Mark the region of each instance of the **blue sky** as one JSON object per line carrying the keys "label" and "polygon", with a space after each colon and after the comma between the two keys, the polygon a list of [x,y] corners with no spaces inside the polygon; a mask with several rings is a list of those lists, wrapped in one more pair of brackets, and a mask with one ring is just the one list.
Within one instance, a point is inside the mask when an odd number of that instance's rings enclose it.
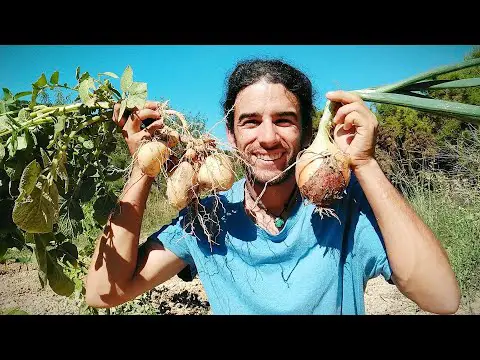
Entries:
{"label": "blue sky", "polygon": [[[31,90],[31,85],[44,71],[48,78],[55,70],[60,72],[60,83],[75,84],[75,70],[77,66],[95,76],[101,72],[111,71],[120,76],[127,65],[133,66],[134,81],[146,82],[148,86],[148,98],[154,100],[168,99],[171,107],[190,116],[200,116],[206,120],[208,129],[223,118],[221,103],[225,88],[225,78],[237,61],[251,57],[281,58],[304,71],[311,79],[316,92],[316,106],[324,105],[326,91],[337,89],[351,90],[391,83],[438,66],[461,62],[473,47],[468,45],[304,45],[254,45],[103,45],[0,45],[0,87],[8,87],[13,93]],[[220,123],[213,130],[213,135],[225,140],[224,124]],[[118,80],[113,79],[113,83],[119,88]]]}

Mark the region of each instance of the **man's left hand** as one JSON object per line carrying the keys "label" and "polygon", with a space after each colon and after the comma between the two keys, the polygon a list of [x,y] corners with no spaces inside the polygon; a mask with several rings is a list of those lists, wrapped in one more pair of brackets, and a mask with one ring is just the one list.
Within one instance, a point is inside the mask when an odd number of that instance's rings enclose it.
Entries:
{"label": "man's left hand", "polygon": [[376,116],[367,107],[362,99],[357,95],[343,91],[334,91],[326,93],[326,96],[330,101],[338,103],[339,107],[333,120],[335,124],[334,137],[335,142],[339,148],[350,156],[351,162],[351,166],[353,170],[367,163],[374,158],[376,139],[378,126],[378,122]]}

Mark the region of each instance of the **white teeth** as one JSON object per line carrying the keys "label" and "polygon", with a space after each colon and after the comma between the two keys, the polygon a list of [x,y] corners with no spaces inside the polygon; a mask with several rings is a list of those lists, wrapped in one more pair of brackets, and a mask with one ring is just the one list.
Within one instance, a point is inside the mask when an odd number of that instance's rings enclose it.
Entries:
{"label": "white teeth", "polygon": [[282,157],[282,154],[274,154],[270,155],[256,155],[257,158],[266,161],[273,161],[278,159]]}

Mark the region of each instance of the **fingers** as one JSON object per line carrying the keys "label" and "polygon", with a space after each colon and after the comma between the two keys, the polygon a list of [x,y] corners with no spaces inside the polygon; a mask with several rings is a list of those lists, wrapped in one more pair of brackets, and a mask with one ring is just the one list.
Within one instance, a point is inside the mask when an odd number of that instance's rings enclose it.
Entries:
{"label": "fingers", "polygon": [[364,126],[367,124],[364,122],[362,122],[363,119],[358,112],[354,111],[349,113],[345,116],[344,121],[343,127],[346,132],[348,132],[354,126]]}
{"label": "fingers", "polygon": [[143,130],[139,132],[142,133],[142,138],[147,138],[149,139],[153,137],[154,136],[156,131],[162,129],[164,126],[163,120],[161,119],[154,122],[147,127],[143,129]]}
{"label": "fingers", "polygon": [[341,106],[337,111],[333,119],[334,124],[339,124],[343,122],[344,122],[346,116],[352,112],[356,112],[359,116],[361,113],[364,117],[369,116],[370,111],[364,106],[366,105],[356,102]]}
{"label": "fingers", "polygon": [[162,105],[158,102],[146,101],[144,105],[144,109],[158,110],[161,106]]}
{"label": "fingers", "polygon": [[[157,120],[161,119],[161,115],[158,110],[154,110],[147,108],[132,112],[124,126],[126,131],[131,133],[131,132],[135,133],[141,131],[141,124],[143,120],[149,119],[153,119]],[[154,124],[152,123],[150,126]]]}
{"label": "fingers", "polygon": [[144,129],[148,131],[153,135],[154,134],[156,130],[162,129],[164,127],[164,123],[162,119],[155,121],[147,127]]}
{"label": "fingers", "polygon": [[153,111],[157,111],[161,106],[160,102],[146,101],[142,110],[140,110],[136,108],[132,111],[133,110],[126,109],[123,113],[121,118],[118,118],[121,106],[121,103],[116,103],[114,106],[114,111],[112,119],[119,127],[123,128],[126,124],[130,116],[134,115],[137,111],[141,111],[144,109],[149,109]]}
{"label": "fingers", "polygon": [[126,117],[123,113],[122,118],[118,118],[121,106],[121,104],[120,103],[116,103],[114,106],[114,110],[112,118],[112,119],[121,129],[125,125],[126,119]]}
{"label": "fingers", "polygon": [[349,104],[355,102],[363,103],[363,100],[358,95],[353,93],[340,90],[336,91],[331,91],[326,93],[326,97],[331,101],[335,102],[339,102],[345,104]]}
{"label": "fingers", "polygon": [[334,132],[334,140],[337,145],[342,151],[346,152],[346,151],[348,147],[351,143],[355,136],[355,129],[353,128],[349,130],[345,130],[341,123],[335,127]]}

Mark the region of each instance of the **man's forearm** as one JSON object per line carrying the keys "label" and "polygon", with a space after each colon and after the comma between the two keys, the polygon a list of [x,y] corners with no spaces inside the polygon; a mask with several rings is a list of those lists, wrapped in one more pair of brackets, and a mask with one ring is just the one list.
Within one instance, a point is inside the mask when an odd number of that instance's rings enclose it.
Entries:
{"label": "man's forearm", "polygon": [[459,296],[458,284],[449,263],[447,255],[429,227],[423,222],[403,197],[387,179],[376,161],[372,161],[356,169],[355,174],[375,215],[384,240],[395,283],[403,293],[425,310],[433,312],[454,312],[458,306]]}
{"label": "man's forearm", "polygon": [[119,203],[120,208],[114,213],[110,217],[101,236],[99,237],[90,267],[87,279],[87,291],[91,291],[90,296],[106,295],[114,297],[124,291],[123,287],[132,277],[136,268],[140,231],[146,203],[153,179],[141,173],[138,169],[134,168],[130,178],[125,187],[124,194]]}

